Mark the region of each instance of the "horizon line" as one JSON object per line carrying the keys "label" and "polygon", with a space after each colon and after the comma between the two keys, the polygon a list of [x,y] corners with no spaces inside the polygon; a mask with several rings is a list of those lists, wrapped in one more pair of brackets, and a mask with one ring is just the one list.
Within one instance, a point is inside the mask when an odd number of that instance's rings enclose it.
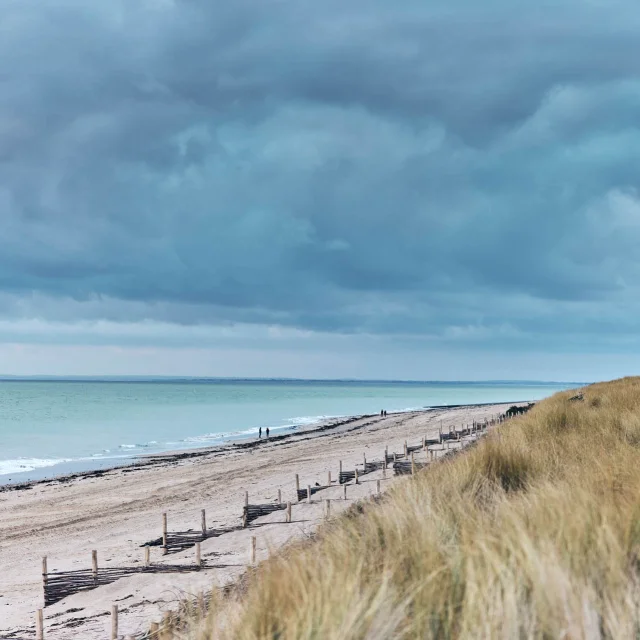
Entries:
{"label": "horizon line", "polygon": [[368,378],[309,378],[273,376],[269,377],[253,376],[248,377],[236,376],[193,376],[171,375],[58,375],[52,374],[44,375],[40,374],[26,375],[0,374],[0,382],[17,381],[48,381],[73,382],[77,381],[94,382],[107,382],[164,381],[201,381],[224,382],[345,382],[382,383],[437,384],[486,384],[490,383],[517,384],[560,384],[583,385],[592,384],[592,381],[572,381],[550,380],[520,379],[487,379],[463,380],[443,379],[439,380]]}

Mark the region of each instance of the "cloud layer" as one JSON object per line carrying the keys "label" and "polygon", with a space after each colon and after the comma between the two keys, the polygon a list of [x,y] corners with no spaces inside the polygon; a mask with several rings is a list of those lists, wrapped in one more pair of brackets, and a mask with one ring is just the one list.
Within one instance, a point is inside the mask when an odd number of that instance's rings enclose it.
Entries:
{"label": "cloud layer", "polygon": [[[380,1],[148,0],[144,1],[0,0],[0,309],[6,342],[29,332],[57,341],[56,324],[106,321],[124,327],[132,324],[276,326],[321,334],[366,334],[440,345],[463,344],[489,350],[503,344],[515,349],[629,350],[638,348],[640,240],[640,66],[640,16],[634,1],[561,0],[539,3],[449,1],[392,3]],[[33,319],[52,324],[51,334],[34,329]]]}

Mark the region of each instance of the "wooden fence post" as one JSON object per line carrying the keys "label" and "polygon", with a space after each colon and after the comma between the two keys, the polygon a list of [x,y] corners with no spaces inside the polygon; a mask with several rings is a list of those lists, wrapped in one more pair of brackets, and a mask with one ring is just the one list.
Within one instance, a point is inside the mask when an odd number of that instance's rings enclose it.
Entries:
{"label": "wooden fence post", "polygon": [[406,439],[404,442],[404,457],[407,458],[408,458],[408,447]]}
{"label": "wooden fence post", "polygon": [[281,490],[279,487],[278,492],[278,504],[282,504],[282,497]]}
{"label": "wooden fence post", "polygon": [[297,491],[299,491],[300,490],[299,475],[297,474],[295,474],[296,490]]}
{"label": "wooden fence post", "polygon": [[366,453],[363,453],[363,468],[365,472],[366,470]]}
{"label": "wooden fence post", "polygon": [[307,485],[307,503],[311,504],[311,486],[309,485]]}
{"label": "wooden fence post", "polygon": [[358,471],[356,466],[355,473],[355,477],[354,475],[355,483],[355,484],[359,484],[358,475]]}
{"label": "wooden fence post", "polygon": [[36,609],[36,640],[44,640],[44,634],[43,613],[43,609]]}
{"label": "wooden fence post", "polygon": [[384,457],[385,464],[386,464],[388,456],[388,444],[385,448]]}
{"label": "wooden fence post", "polygon": [[167,555],[168,551],[167,542],[167,514],[165,511],[162,515],[162,546],[163,548],[162,555]]}
{"label": "wooden fence post", "polygon": [[98,563],[97,550],[92,550],[92,573],[94,581],[97,585],[98,573]]}
{"label": "wooden fence post", "polygon": [[394,464],[397,460],[397,457],[395,451],[393,454],[393,462]]}
{"label": "wooden fence post", "polygon": [[196,564],[197,568],[202,566],[201,555],[201,543],[196,541],[195,546]]}
{"label": "wooden fence post", "polygon": [[331,487],[331,471],[329,470],[327,474],[327,486]]}
{"label": "wooden fence post", "polygon": [[347,483],[343,484],[343,499],[346,500],[347,498]]}
{"label": "wooden fence post", "polygon": [[144,563],[146,567],[150,566],[150,547],[145,545],[144,550]]}
{"label": "wooden fence post", "polygon": [[339,474],[342,474],[343,469],[342,465],[342,461],[340,459],[339,464]]}
{"label": "wooden fence post", "polygon": [[327,520],[330,516],[330,499],[325,499],[325,517]]}
{"label": "wooden fence post", "polygon": [[415,467],[414,454],[412,451],[411,456],[411,474],[414,475],[415,475]]}
{"label": "wooden fence post", "polygon": [[256,537],[252,536],[250,540],[250,563],[251,565],[255,565],[256,561]]}
{"label": "wooden fence post", "polygon": [[381,493],[381,482],[378,478],[377,483],[377,494],[380,495]]}
{"label": "wooden fence post", "polygon": [[201,521],[202,535],[203,539],[206,539],[207,537],[206,514],[206,513],[205,509],[201,509]]}
{"label": "wooden fence post", "polygon": [[48,580],[47,560],[47,556],[42,556],[42,579],[43,591],[44,603],[46,607],[46,595]]}
{"label": "wooden fence post", "polygon": [[118,605],[112,605],[111,610],[111,640],[117,640],[118,634]]}
{"label": "wooden fence post", "polygon": [[244,502],[245,506],[248,506],[249,504],[249,496],[248,491],[245,491],[244,496]]}
{"label": "wooden fence post", "polygon": [[287,502],[286,513],[286,517],[285,521],[290,524],[292,520],[292,504],[291,502]]}

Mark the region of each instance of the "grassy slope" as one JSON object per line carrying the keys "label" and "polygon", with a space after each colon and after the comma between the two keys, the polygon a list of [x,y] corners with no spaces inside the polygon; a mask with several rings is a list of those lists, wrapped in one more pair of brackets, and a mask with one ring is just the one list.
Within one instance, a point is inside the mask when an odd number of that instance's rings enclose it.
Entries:
{"label": "grassy slope", "polygon": [[258,567],[241,594],[219,600],[205,626],[196,624],[182,636],[199,640],[270,638],[288,639],[387,638],[624,638],[637,637],[640,619],[640,591],[638,581],[638,553],[640,549],[640,377],[588,386],[583,401],[569,402],[570,393],[561,393],[538,404],[531,413],[501,426],[470,452],[398,483],[379,504],[364,505],[363,513],[340,517],[322,529],[314,541],[288,548]]}

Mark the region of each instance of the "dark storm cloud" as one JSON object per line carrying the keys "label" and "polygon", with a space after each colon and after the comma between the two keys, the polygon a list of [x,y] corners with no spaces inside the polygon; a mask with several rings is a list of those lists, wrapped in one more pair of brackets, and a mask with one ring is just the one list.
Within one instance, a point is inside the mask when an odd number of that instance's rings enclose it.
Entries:
{"label": "dark storm cloud", "polygon": [[640,15],[634,2],[475,3],[254,1],[40,2],[0,2],[0,282],[3,315],[70,322],[81,318],[133,322],[149,319],[180,324],[264,323],[324,331],[402,334],[489,345],[496,340],[549,345],[568,338],[591,344],[616,329],[630,336],[638,330],[640,105]]}

